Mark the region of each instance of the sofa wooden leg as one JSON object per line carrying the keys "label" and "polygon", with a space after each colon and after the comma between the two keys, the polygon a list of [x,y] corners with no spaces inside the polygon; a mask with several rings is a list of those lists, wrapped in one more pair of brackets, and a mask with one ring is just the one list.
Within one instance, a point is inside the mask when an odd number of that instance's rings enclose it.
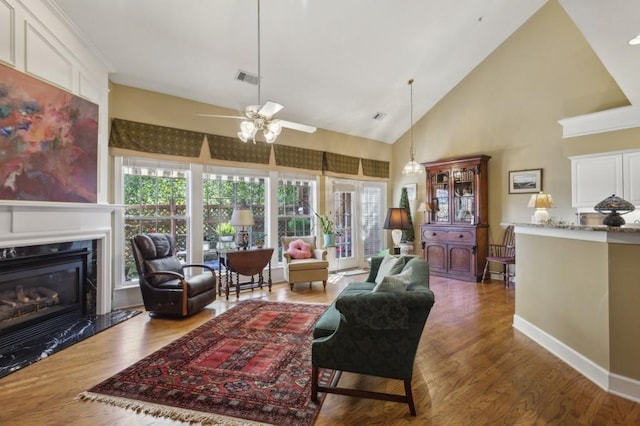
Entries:
{"label": "sofa wooden leg", "polygon": [[326,280],[323,280],[323,289],[326,290],[326,286],[327,282]]}
{"label": "sofa wooden leg", "polygon": [[290,290],[293,291],[294,285],[294,283],[290,283]]}
{"label": "sofa wooden leg", "polygon": [[318,367],[314,366],[312,366],[312,390],[311,399],[312,401],[317,403],[318,401],[318,379],[319,371]]}
{"label": "sofa wooden leg", "polygon": [[412,391],[411,386],[411,380],[406,380],[404,381],[405,393],[407,398],[407,402],[409,406],[410,412],[412,416],[416,416],[417,415],[413,399]]}

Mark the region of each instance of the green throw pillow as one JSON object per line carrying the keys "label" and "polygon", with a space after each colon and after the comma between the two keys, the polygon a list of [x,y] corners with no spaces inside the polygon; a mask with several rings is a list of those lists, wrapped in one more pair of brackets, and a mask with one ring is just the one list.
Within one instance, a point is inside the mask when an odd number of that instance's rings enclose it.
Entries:
{"label": "green throw pillow", "polygon": [[401,273],[396,275],[391,275],[384,277],[382,281],[373,288],[372,292],[405,292],[410,284],[413,271],[411,266]]}
{"label": "green throw pillow", "polygon": [[398,272],[394,272],[394,270],[399,264],[402,268],[402,264],[400,264],[401,259],[397,257],[388,254],[384,256],[379,267],[377,275],[375,280],[376,284],[380,284],[385,276],[390,275]]}

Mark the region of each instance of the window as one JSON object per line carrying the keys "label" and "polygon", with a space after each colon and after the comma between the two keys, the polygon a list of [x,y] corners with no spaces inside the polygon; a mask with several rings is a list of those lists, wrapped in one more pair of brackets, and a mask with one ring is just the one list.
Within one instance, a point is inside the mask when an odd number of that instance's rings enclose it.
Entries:
{"label": "window", "polygon": [[185,166],[180,164],[159,166],[155,165],[145,165],[145,162],[127,159],[123,167],[124,198],[123,202],[126,206],[124,214],[124,256],[125,280],[137,279],[137,274],[130,243],[130,239],[137,234],[141,233],[158,232],[171,234],[176,239],[176,246],[179,253],[186,253],[188,221],[188,202],[187,191],[189,172]]}
{"label": "window", "polygon": [[337,234],[335,242],[336,269],[362,267],[365,263],[366,259],[374,255],[385,246],[382,227],[385,215],[386,197],[386,183],[333,178],[329,177],[326,182],[325,189],[326,207],[328,212],[333,212]]}
{"label": "window", "polygon": [[278,258],[281,258],[282,250],[280,236],[300,236],[312,234],[311,228],[314,221],[314,214],[311,206],[315,195],[315,181],[311,180],[295,179],[279,179],[278,186]]}
{"label": "window", "polygon": [[385,212],[380,207],[386,205],[386,188],[384,184],[370,183],[366,183],[362,186],[361,197],[361,203],[362,207],[361,214],[362,231],[363,233],[362,238],[364,242],[363,251],[363,256],[367,258],[375,255],[387,245],[383,243],[383,225]]}
{"label": "window", "polygon": [[[229,221],[235,206],[246,205],[253,213],[255,225],[249,229],[251,243],[264,237],[269,247],[277,247],[278,260],[282,256],[281,236],[315,235],[318,177],[310,175],[282,175],[275,171],[263,171],[239,168],[235,169],[137,158],[126,158],[115,156],[114,161],[115,203],[126,205],[115,217],[115,229],[121,230],[113,235],[117,254],[114,258],[114,271],[121,271],[116,277],[116,287],[122,287],[137,279],[130,240],[135,234],[149,232],[164,232],[173,235],[176,239],[178,255],[183,261],[198,262],[215,262],[217,237],[214,231],[216,224]],[[366,256],[374,254],[381,248],[382,236],[380,206],[384,205],[385,184],[365,183],[362,194],[343,194],[343,198],[333,201],[341,208],[332,210],[341,216],[336,225],[343,234],[352,233],[351,239],[344,239],[346,254],[360,254],[356,242],[364,240]],[[355,238],[354,230],[365,230],[362,240]]]}
{"label": "window", "polygon": [[210,243],[210,247],[214,248],[218,238],[214,230],[218,224],[230,221],[234,206],[247,206],[251,211],[255,222],[254,226],[247,230],[250,236],[249,241],[254,242],[260,238],[264,238],[266,233],[265,223],[267,178],[263,177],[256,177],[210,173],[204,172],[203,177],[202,201],[203,207],[203,238]]}
{"label": "window", "polygon": [[336,191],[334,194],[335,220],[335,232],[339,236],[336,240],[336,257],[341,258],[351,257],[354,255],[352,242],[355,236],[353,220],[354,220],[354,209],[353,200],[354,192],[342,191]]}

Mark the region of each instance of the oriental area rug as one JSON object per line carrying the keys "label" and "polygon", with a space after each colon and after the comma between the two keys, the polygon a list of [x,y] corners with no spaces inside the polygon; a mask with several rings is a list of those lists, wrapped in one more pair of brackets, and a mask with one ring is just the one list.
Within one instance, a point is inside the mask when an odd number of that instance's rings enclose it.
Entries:
{"label": "oriental area rug", "polygon": [[[165,417],[185,422],[231,425],[248,424],[247,420],[265,424],[290,425],[312,425],[323,401],[317,404],[311,401],[311,358],[312,328],[327,306],[319,305],[249,300],[244,301],[138,362],[79,395],[79,399],[103,402],[160,417]],[[321,383],[329,384],[336,374],[330,370],[323,370],[320,379]]]}

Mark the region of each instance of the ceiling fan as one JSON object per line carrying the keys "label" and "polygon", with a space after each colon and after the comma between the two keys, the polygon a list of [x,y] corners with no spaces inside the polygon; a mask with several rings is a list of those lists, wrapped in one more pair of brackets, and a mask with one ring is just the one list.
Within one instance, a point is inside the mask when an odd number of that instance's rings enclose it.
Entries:
{"label": "ceiling fan", "polygon": [[288,128],[309,133],[316,132],[316,127],[274,118],[274,115],[284,108],[281,104],[272,101],[268,101],[263,105],[261,105],[260,40],[260,0],[257,0],[258,40],[258,105],[252,105],[245,108],[244,112],[244,116],[232,116],[205,114],[197,114],[200,116],[209,117],[238,119],[243,120],[240,125],[240,130],[237,135],[242,142],[246,142],[251,139],[255,145],[256,141],[255,138],[258,131],[262,131],[266,142],[274,143],[283,128]]}

